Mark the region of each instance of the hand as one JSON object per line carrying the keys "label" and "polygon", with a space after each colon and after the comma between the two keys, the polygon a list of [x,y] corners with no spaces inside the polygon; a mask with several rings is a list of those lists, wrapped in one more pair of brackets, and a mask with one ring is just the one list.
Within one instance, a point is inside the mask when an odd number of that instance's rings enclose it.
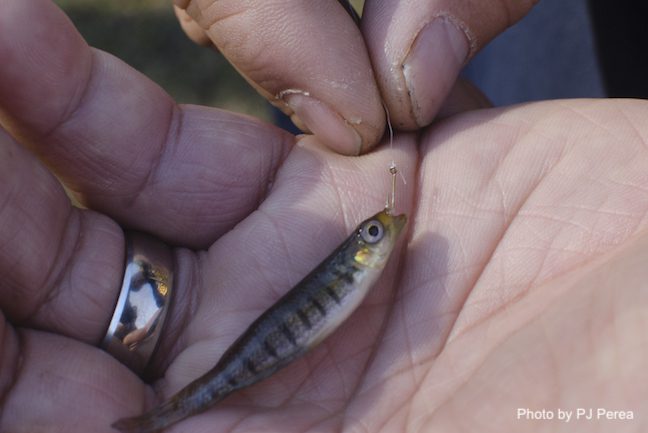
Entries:
{"label": "hand", "polygon": [[[0,137],[0,308],[3,314],[0,378],[3,432],[112,432],[110,424],[121,417],[138,414],[205,372],[250,322],[313,267],[361,220],[383,206],[388,189],[387,163],[394,157],[408,184],[399,186],[398,206],[411,217],[408,238],[363,306],[323,345],[273,377],[168,430],[173,432],[270,431],[284,432],[356,430],[369,431],[590,431],[594,428],[636,429],[641,421],[517,421],[517,408],[598,407],[635,411],[635,419],[646,409],[645,335],[648,239],[646,235],[647,103],[636,101],[573,101],[536,103],[516,108],[479,111],[454,117],[417,136],[399,133],[392,151],[386,146],[361,158],[346,158],[326,150],[311,137],[298,141],[275,128],[240,116],[206,108],[175,105],[156,85],[111,56],[89,49],[58,9],[44,0],[4,0],[0,17],[0,58],[12,60],[0,67],[1,123],[14,135]],[[177,246],[176,298],[153,367],[161,379],[151,387],[96,346],[108,326],[123,271],[123,234],[119,224],[145,229]],[[89,210],[73,208],[55,178],[18,141],[29,146]]]}
{"label": "hand", "polygon": [[[178,16],[188,34],[199,43],[213,43],[264,97],[292,117],[297,125],[314,133],[324,144],[343,154],[363,153],[374,147],[383,135],[385,119],[381,96],[388,108],[392,123],[399,130],[415,130],[431,123],[454,86],[460,70],[475,53],[495,36],[520,19],[530,10],[535,1],[499,0],[366,0],[360,30],[337,0],[275,2],[271,1],[175,0]],[[479,91],[463,83],[453,93],[459,99],[482,103],[484,98]]]}

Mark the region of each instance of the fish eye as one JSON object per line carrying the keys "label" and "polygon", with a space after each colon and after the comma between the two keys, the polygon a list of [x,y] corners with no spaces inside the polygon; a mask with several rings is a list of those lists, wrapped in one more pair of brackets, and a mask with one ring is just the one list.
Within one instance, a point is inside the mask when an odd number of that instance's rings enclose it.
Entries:
{"label": "fish eye", "polygon": [[366,242],[371,244],[375,243],[379,241],[383,238],[384,234],[384,228],[381,222],[377,220],[371,220],[366,223],[362,228],[360,232],[362,239]]}

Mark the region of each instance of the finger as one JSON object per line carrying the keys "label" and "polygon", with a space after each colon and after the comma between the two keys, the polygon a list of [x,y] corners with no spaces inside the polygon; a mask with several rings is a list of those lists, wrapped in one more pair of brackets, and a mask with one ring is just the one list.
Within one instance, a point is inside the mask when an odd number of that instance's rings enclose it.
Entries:
{"label": "finger", "polygon": [[373,0],[367,2],[363,11],[362,28],[383,97],[390,111],[394,124],[397,128],[414,129],[427,125],[432,121],[452,88],[460,70],[471,57],[492,38],[523,17],[531,8],[536,1],[494,0],[476,2],[467,0],[415,0],[406,4],[401,0]]}
{"label": "finger", "polygon": [[[274,127],[260,123],[250,118],[191,106],[177,106],[165,92],[145,77],[108,54],[90,49],[60,10],[47,0],[5,0],[0,15],[0,58],[11,59],[9,67],[0,67],[0,120],[12,134],[31,147],[77,195],[84,205],[108,214],[124,225],[153,233],[171,242],[196,247],[205,247],[254,209],[263,198],[274,173],[292,144],[293,137]],[[41,35],[56,34],[56,40]]]}
{"label": "finger", "polygon": [[[31,154],[0,130],[0,276],[0,308],[13,323],[22,326],[41,329],[97,345],[105,335],[116,301],[124,270],[125,248],[122,229],[110,219],[95,212],[72,207],[60,184]],[[198,280],[194,255],[186,249],[175,250],[174,288],[178,292],[173,301],[179,311],[192,299],[188,295]],[[172,342],[184,323],[184,316],[170,315],[164,338]]]}
{"label": "finger", "polygon": [[338,152],[346,154],[358,154],[372,148],[381,137],[384,129],[384,114],[371,66],[362,37],[353,20],[337,0],[308,1],[213,0],[191,1],[176,1],[205,31],[218,48],[248,80],[272,103],[291,116],[297,125],[315,134],[321,142]]}
{"label": "finger", "polygon": [[73,208],[59,183],[35,158],[0,130],[0,276],[0,308],[12,322],[63,334],[96,345],[107,329],[123,272],[124,246],[122,230],[112,221],[94,212]]}
{"label": "finger", "polygon": [[151,398],[151,393],[141,380],[104,352],[81,343],[51,334],[28,330],[13,330],[3,319],[0,314],[1,347],[2,365],[0,372],[0,398],[3,403],[0,421],[0,432],[34,432],[38,431],[80,433],[90,432],[103,433],[115,432],[109,426],[126,410],[137,410],[142,408],[144,402]]}
{"label": "finger", "polygon": [[212,45],[211,41],[204,30],[200,27],[201,26],[192,19],[186,12],[185,10],[178,7],[174,5],[174,11],[179,22],[182,28],[189,38],[194,42],[199,45],[204,46],[208,46]]}

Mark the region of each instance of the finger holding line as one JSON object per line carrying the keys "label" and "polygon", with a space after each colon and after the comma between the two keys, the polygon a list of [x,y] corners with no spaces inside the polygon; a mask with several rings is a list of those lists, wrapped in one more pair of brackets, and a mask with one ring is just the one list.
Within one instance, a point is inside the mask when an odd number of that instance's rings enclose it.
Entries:
{"label": "finger holding line", "polygon": [[380,88],[395,127],[404,130],[415,130],[430,124],[435,118],[452,89],[463,66],[490,40],[523,17],[538,0],[475,1],[471,0],[367,0],[364,7],[361,26]]}
{"label": "finger holding line", "polygon": [[234,0],[177,0],[173,3],[193,19],[193,23],[185,25],[194,40],[201,38],[195,24],[199,26],[219,50],[249,82],[270,102],[290,116],[298,127],[317,136],[320,141],[338,153],[355,155],[366,152],[377,144],[383,133],[385,125],[385,116],[365,45],[358,27],[343,5],[338,0],[300,1]]}

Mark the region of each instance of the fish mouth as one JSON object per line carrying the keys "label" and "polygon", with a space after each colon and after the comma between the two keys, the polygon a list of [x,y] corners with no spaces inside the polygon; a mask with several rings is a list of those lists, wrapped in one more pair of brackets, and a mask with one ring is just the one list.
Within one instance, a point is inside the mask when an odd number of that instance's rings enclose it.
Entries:
{"label": "fish mouth", "polygon": [[406,214],[394,215],[390,212],[390,209],[385,209],[377,214],[373,217],[379,220],[393,239],[397,237],[405,226],[407,221],[407,217]]}
{"label": "fish mouth", "polygon": [[393,225],[395,231],[395,235],[401,234],[400,233],[406,224],[407,222],[407,216],[406,214],[402,214],[400,215],[394,216],[392,217],[393,221],[392,225]]}

